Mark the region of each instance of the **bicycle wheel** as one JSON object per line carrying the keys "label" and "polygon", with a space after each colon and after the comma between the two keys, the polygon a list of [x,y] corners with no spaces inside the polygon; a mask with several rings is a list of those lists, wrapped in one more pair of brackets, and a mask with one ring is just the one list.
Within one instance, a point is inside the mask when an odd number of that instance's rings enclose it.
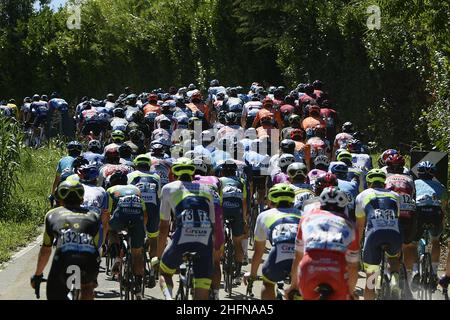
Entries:
{"label": "bicycle wheel", "polygon": [[432,293],[433,273],[431,260],[431,256],[427,251],[422,257],[420,268],[421,268],[421,288],[419,289],[420,297],[421,300],[432,300]]}
{"label": "bicycle wheel", "polygon": [[405,264],[402,262],[400,265],[399,274],[399,278],[400,284],[399,282],[400,290],[400,299],[403,300],[409,300],[411,297],[410,290],[407,279],[407,272]]}

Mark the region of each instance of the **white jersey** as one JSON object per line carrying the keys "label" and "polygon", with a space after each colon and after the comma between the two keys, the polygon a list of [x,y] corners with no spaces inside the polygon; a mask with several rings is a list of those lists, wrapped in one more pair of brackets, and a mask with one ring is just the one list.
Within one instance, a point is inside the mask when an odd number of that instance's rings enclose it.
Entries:
{"label": "white jersey", "polygon": [[352,159],[353,167],[357,168],[363,171],[363,172],[367,172],[371,170],[372,168],[372,160],[369,154],[356,154],[352,153]]}

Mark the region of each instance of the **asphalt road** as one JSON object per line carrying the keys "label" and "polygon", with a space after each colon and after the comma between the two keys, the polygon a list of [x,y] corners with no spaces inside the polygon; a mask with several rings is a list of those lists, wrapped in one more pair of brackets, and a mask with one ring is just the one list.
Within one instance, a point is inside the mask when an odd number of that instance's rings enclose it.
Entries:
{"label": "asphalt road", "polygon": [[[36,241],[31,244],[14,255],[10,262],[2,266],[0,273],[0,300],[36,300],[34,292],[29,283],[30,277],[33,273],[36,266],[38,253],[40,248],[41,238],[39,237]],[[119,289],[119,283],[110,279],[105,273],[105,269],[101,268],[98,280],[99,285],[96,291],[96,299],[101,300],[120,300]],[[220,300],[241,300],[245,299],[246,287],[242,284],[234,288],[232,296],[228,298],[224,290],[220,290]],[[146,288],[145,300],[163,299],[164,298],[158,284],[153,289]],[[357,292],[362,296],[365,279],[363,273],[360,273],[360,277],[357,287]],[[255,282],[253,291],[256,299],[260,299],[261,282]],[[442,292],[437,291],[434,295],[434,300],[443,300]],[[41,286],[41,300],[45,298],[45,282]],[[50,267],[50,262],[44,272],[47,277]],[[175,285],[174,294],[177,287],[177,274],[174,278]],[[249,271],[250,265],[243,267],[244,272]],[[101,266],[105,268],[105,261],[103,258]],[[250,250],[250,258],[253,252]],[[267,253],[264,257],[266,259]]]}

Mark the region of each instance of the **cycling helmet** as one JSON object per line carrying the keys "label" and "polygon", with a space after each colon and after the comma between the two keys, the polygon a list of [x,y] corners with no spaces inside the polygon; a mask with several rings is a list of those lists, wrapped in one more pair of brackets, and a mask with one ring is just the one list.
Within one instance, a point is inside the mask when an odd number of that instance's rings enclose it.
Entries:
{"label": "cycling helmet", "polygon": [[434,163],[430,161],[423,161],[419,163],[417,167],[418,173],[419,175],[423,175],[434,176],[436,172],[436,167]]}
{"label": "cycling helmet", "polygon": [[24,103],[31,103],[32,101],[31,97],[25,97],[24,99]]}
{"label": "cycling helmet", "polygon": [[322,90],[323,84],[323,82],[319,80],[315,80],[312,85],[314,86],[312,87],[316,90]]}
{"label": "cycling helmet", "polygon": [[196,101],[200,102],[203,98],[201,92],[199,90],[195,90],[192,94],[190,99],[192,102]]}
{"label": "cycling helmet", "polygon": [[380,168],[386,165],[386,161],[388,157],[392,155],[400,153],[397,150],[393,149],[388,149],[383,152],[378,160],[378,165],[379,163]]}
{"label": "cycling helmet", "polygon": [[101,142],[97,140],[91,140],[88,144],[88,150],[92,152],[96,152],[94,151],[100,152],[102,148]]}
{"label": "cycling helmet", "polygon": [[296,114],[292,114],[289,118],[288,123],[289,121],[290,126],[293,127],[294,127],[296,124],[298,128],[301,122],[301,118],[300,116]]}
{"label": "cycling helmet", "polygon": [[274,86],[270,86],[268,90],[269,95],[270,94],[273,94],[277,88]]}
{"label": "cycling helmet", "polygon": [[195,168],[195,172],[201,175],[206,176],[210,171],[210,165],[201,157],[195,157],[193,160],[193,161]]}
{"label": "cycling helmet", "polygon": [[182,158],[177,159],[173,164],[172,169],[173,174],[178,177],[185,175],[193,176],[195,172],[196,168],[192,160],[187,158],[182,157]]}
{"label": "cycling helmet", "polygon": [[96,181],[99,175],[99,168],[95,165],[84,165],[79,168],[78,167],[77,173],[79,177],[81,182],[92,182]]}
{"label": "cycling helmet", "polygon": [[320,125],[317,125],[314,129],[314,136],[322,138],[325,138],[326,134],[326,128]]}
{"label": "cycling helmet", "polygon": [[128,184],[128,180],[127,173],[121,170],[116,170],[109,178],[109,185],[110,187],[118,185],[126,185]]}
{"label": "cycling helmet", "polygon": [[105,157],[108,162],[110,162],[114,160],[118,160],[120,159],[120,155],[118,149],[119,148],[108,148],[105,153]]}
{"label": "cycling helmet", "polygon": [[264,107],[267,106],[273,106],[273,104],[274,104],[272,99],[268,97],[264,98],[262,102]]}
{"label": "cycling helmet", "polygon": [[295,129],[291,131],[290,136],[292,140],[297,141],[301,141],[303,139],[304,135],[303,131],[300,129]]}
{"label": "cycling helmet", "polygon": [[309,84],[306,84],[304,88],[304,92],[309,95],[312,95],[314,92],[314,88],[312,84],[308,83]]}
{"label": "cycling helmet", "polygon": [[199,155],[199,153],[193,150],[192,150],[185,152],[183,156],[183,157],[193,160]]}
{"label": "cycling helmet", "polygon": [[327,187],[321,192],[320,197],[321,206],[324,207],[332,206],[333,207],[344,208],[348,205],[349,201],[347,196],[345,192],[336,187]]}
{"label": "cycling helmet", "polygon": [[227,173],[236,173],[238,169],[238,167],[236,163],[233,159],[226,159],[228,160],[224,160],[220,161],[218,166],[222,173],[226,172]]}
{"label": "cycling helmet", "polygon": [[346,175],[348,172],[348,166],[343,162],[338,161],[333,164],[330,169],[331,173],[332,173],[338,176],[341,175]]}
{"label": "cycling helmet", "polygon": [[129,135],[132,142],[140,142],[144,141],[145,137],[144,133],[140,130],[138,129],[134,129],[130,131]]}
{"label": "cycling helmet", "polygon": [[216,79],[212,80],[210,83],[210,87],[218,87],[220,85],[218,80]]}
{"label": "cycling helmet", "polygon": [[113,141],[116,142],[123,142],[125,139],[125,133],[123,131],[119,130],[116,130],[112,132],[111,136]]}
{"label": "cycling helmet", "polygon": [[292,179],[294,179],[299,176],[305,177],[306,179],[308,170],[305,164],[300,162],[295,162],[297,163],[293,163],[288,166],[287,171],[288,176]]}
{"label": "cycling helmet", "polygon": [[236,125],[238,121],[238,115],[234,112],[230,112],[226,114],[225,120],[227,125]]}
{"label": "cycling helmet", "polygon": [[362,143],[360,140],[354,139],[352,139],[348,141],[347,146],[347,150],[351,153],[360,153],[362,149]]}
{"label": "cycling helmet", "polygon": [[339,161],[346,163],[350,162],[351,163],[353,158],[350,152],[349,152],[345,150],[340,152],[339,152],[336,159]]}
{"label": "cycling helmet", "polygon": [[330,163],[330,162],[329,158],[325,155],[319,155],[314,159],[314,163],[315,167],[319,166],[323,166],[328,167]]}
{"label": "cycling helmet", "polygon": [[118,150],[121,158],[127,159],[131,157],[133,151],[130,145],[129,145],[125,143],[119,146]]}
{"label": "cycling helmet", "polygon": [[280,168],[285,172],[289,165],[293,164],[295,162],[295,158],[292,154],[286,153],[280,156],[278,163]]}
{"label": "cycling helmet", "polygon": [[158,95],[153,93],[148,96],[148,101],[151,103],[152,102],[156,103],[158,100]]}
{"label": "cycling helmet", "polygon": [[295,141],[294,141],[290,139],[283,139],[280,144],[280,148],[283,154],[284,153],[294,154],[295,150]]}
{"label": "cycling helmet", "polygon": [[270,189],[268,193],[268,200],[275,204],[279,204],[280,202],[284,202],[293,203],[295,199],[295,192],[291,185],[282,183],[281,184],[277,184]]}
{"label": "cycling helmet", "polygon": [[323,190],[328,187],[337,186],[338,186],[338,179],[335,174],[329,173],[327,173],[317,178],[314,183],[314,190],[316,194],[316,195],[320,195]]}
{"label": "cycling helmet", "polygon": [[123,118],[125,117],[125,112],[123,108],[117,108],[113,110],[114,117]]}
{"label": "cycling helmet", "polygon": [[196,117],[191,117],[190,119],[189,117],[188,123],[188,127],[190,130],[194,130],[196,121],[201,123],[200,119]]}
{"label": "cycling helmet", "polygon": [[83,185],[79,182],[71,180],[66,180],[60,184],[59,185],[57,189],[57,195],[59,199],[63,200],[74,197],[79,200],[82,201],[84,196],[84,189]]}
{"label": "cycling helmet", "polygon": [[40,95],[39,94],[35,94],[34,96],[33,94],[32,100],[35,102],[40,101]]}
{"label": "cycling helmet", "polygon": [[193,83],[189,84],[187,89],[190,91],[197,89],[196,88],[195,84],[191,84]]}
{"label": "cycling helmet", "polygon": [[319,114],[320,116],[320,110],[321,110],[319,106],[317,105],[310,105],[308,109],[310,117],[311,116],[314,114],[318,116]]}
{"label": "cycling helmet", "polygon": [[350,122],[345,122],[342,126],[342,132],[350,134],[354,132],[353,124]]}
{"label": "cycling helmet", "polygon": [[48,101],[49,100],[47,95],[42,95],[41,98],[42,101]]}
{"label": "cycling helmet", "polygon": [[386,173],[380,169],[372,169],[367,173],[366,178],[367,183],[370,183],[379,182],[384,184],[386,179]]}
{"label": "cycling helmet", "polygon": [[81,153],[83,148],[82,144],[80,142],[76,141],[70,141],[67,146],[67,150],[70,152],[74,152]]}
{"label": "cycling helmet", "polygon": [[146,166],[151,167],[152,163],[151,157],[147,155],[143,154],[136,157],[133,162],[135,166],[144,165],[148,165]]}
{"label": "cycling helmet", "polygon": [[405,164],[405,160],[403,156],[399,154],[392,154],[394,155],[389,155],[385,161],[386,165],[389,167],[403,167]]}

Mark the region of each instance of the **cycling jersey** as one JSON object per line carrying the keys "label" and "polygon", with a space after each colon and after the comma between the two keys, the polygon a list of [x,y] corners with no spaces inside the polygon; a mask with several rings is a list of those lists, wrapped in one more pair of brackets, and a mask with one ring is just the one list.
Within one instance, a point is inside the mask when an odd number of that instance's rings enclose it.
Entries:
{"label": "cycling jersey", "polygon": [[125,110],[125,118],[128,122],[132,122],[133,120],[134,114],[140,111],[140,108],[137,106],[127,106]]}
{"label": "cycling jersey", "polygon": [[387,177],[385,184],[386,188],[395,192],[400,195],[400,217],[410,217],[414,213],[416,209],[415,200],[415,186],[414,182],[411,177],[401,174],[394,174]]}
{"label": "cycling jersey", "polygon": [[171,214],[173,214],[176,226],[176,230],[172,236],[172,241],[162,255],[160,267],[163,272],[168,274],[173,275],[181,264],[184,252],[198,252],[199,258],[195,260],[193,269],[194,275],[194,288],[210,289],[213,268],[212,224],[215,222],[215,215],[214,204],[211,187],[207,185],[190,182],[175,181],[164,186],[162,190],[161,203],[161,220],[169,222]]}
{"label": "cycling jersey", "polygon": [[[403,170],[403,174],[408,175],[412,174],[411,173],[410,170],[406,167],[404,167]],[[388,173],[387,166],[385,166],[380,169],[385,173],[386,173],[387,176],[391,175],[393,173]]]}
{"label": "cycling jersey", "polygon": [[448,196],[447,191],[444,185],[437,181],[433,180],[427,180],[419,179],[415,181],[416,195],[416,202],[417,206],[440,206],[448,200]]}
{"label": "cycling jersey", "polygon": [[315,195],[313,191],[311,189],[311,185],[310,185],[306,183],[296,183],[298,184],[293,184],[292,187],[294,188],[295,194],[295,199],[293,207],[301,211],[306,200],[313,198]]}
{"label": "cycling jersey", "polygon": [[317,117],[318,118],[310,117],[306,117],[302,122],[302,129],[305,130],[307,137],[307,139],[311,138],[313,135],[313,128],[314,130],[317,126],[326,127],[326,123],[321,118]]}
{"label": "cycling jersey", "polygon": [[215,226],[214,235],[214,240],[215,250],[220,250],[225,241],[224,232],[224,224],[222,203],[221,186],[221,182],[217,177],[213,176],[204,176],[196,175],[194,178],[193,183],[203,184],[211,187],[213,196],[215,213],[215,221],[214,228]]}
{"label": "cycling jersey", "polygon": [[355,205],[355,200],[359,192],[357,182],[353,181],[350,182],[345,180],[339,179],[338,180],[338,188],[343,191],[347,195],[348,201],[349,202],[347,206],[348,211],[348,215],[353,221],[354,219]]}
{"label": "cycling jersey", "polygon": [[171,159],[169,158],[165,158],[163,159],[152,156],[151,157],[152,164],[151,167],[151,171],[156,173],[160,177],[161,185],[162,187],[169,183],[170,182],[171,172]]}
{"label": "cycling jersey", "polygon": [[318,300],[319,294],[315,289],[322,284],[328,284],[333,290],[328,300],[349,300],[348,274],[346,268],[347,262],[354,263],[359,260],[359,243],[358,235],[353,226],[348,220],[343,217],[318,208],[303,216],[299,225],[295,247],[295,251],[303,253],[303,257],[300,263],[300,272],[299,287],[303,297],[306,300]]}
{"label": "cycling jersey", "polygon": [[231,222],[232,234],[237,237],[238,237],[244,234],[244,220],[243,213],[244,203],[246,203],[248,199],[247,189],[245,181],[241,178],[235,177],[220,177],[221,186],[221,190],[223,199],[223,212],[224,220],[228,219],[232,220]]}
{"label": "cycling jersey", "polygon": [[67,169],[72,169],[73,161],[74,163],[75,158],[71,156],[65,156],[67,157],[63,157],[58,163],[57,168],[57,172],[59,175],[63,174],[61,173]]}
{"label": "cycling jersey", "polygon": [[141,192],[135,185],[117,185],[108,189],[107,191],[109,195],[109,207],[112,213],[111,219],[109,223],[111,230],[118,232],[122,230],[127,230],[130,241],[131,248],[142,248],[144,245],[145,237],[144,214],[147,210],[146,206],[143,200]]}
{"label": "cycling jersey", "polygon": [[268,257],[262,268],[263,280],[270,283],[274,284],[285,279],[291,270],[294,254],[295,240],[300,219],[300,211],[294,208],[275,208],[262,212],[257,218],[255,229],[255,241],[264,241],[268,240],[271,243],[272,247]]}
{"label": "cycling jersey", "polygon": [[367,172],[371,170],[372,168],[372,160],[369,154],[356,154],[352,153],[352,159],[353,167],[358,168],[364,172]]}
{"label": "cycling jersey", "polygon": [[147,104],[143,109],[144,115],[146,116],[151,113],[156,113],[157,115],[161,114],[161,108],[160,106],[156,104]]}
{"label": "cycling jersey", "polygon": [[96,153],[94,153],[90,151],[87,152],[84,152],[82,156],[83,156],[83,158],[90,162],[89,163],[89,164],[93,164],[99,166],[103,165],[104,161],[104,155]]}
{"label": "cycling jersey", "polygon": [[109,183],[109,178],[117,171],[121,171],[127,174],[134,170],[130,167],[125,165],[119,164],[104,164],[100,169],[100,171],[98,181],[96,185],[106,187]]}
{"label": "cycling jersey", "polygon": [[53,99],[51,99],[48,103],[50,112],[51,111],[56,111],[54,110],[61,112],[67,112],[69,108],[69,107],[68,103],[63,99],[55,98]]}
{"label": "cycling jersey", "polygon": [[348,141],[352,140],[353,138],[354,137],[350,134],[346,133],[341,133],[337,134],[334,140],[334,149],[336,150],[341,149],[345,149],[347,145]]}
{"label": "cycling jersey", "polygon": [[327,108],[321,108],[320,113],[326,125],[326,127],[327,139],[330,140],[335,137],[336,133],[337,112],[333,109]]}
{"label": "cycling jersey", "polygon": [[87,184],[83,184],[84,190],[84,194],[82,207],[83,207],[97,213],[99,215],[101,215],[103,211],[108,209],[108,195],[103,187],[98,187],[94,185]]}
{"label": "cycling jersey", "polygon": [[122,118],[115,117],[111,119],[110,124],[112,131],[114,131],[119,130],[124,132],[127,130],[128,122],[127,120]]}
{"label": "cycling jersey", "polygon": [[144,172],[138,170],[128,174],[128,184],[136,186],[140,190],[142,199],[145,204],[148,211],[148,219],[146,228],[149,238],[156,238],[159,234],[160,205],[161,189],[161,181],[159,175],[148,172]]}
{"label": "cycling jersey", "polygon": [[308,138],[307,144],[311,146],[311,158],[314,159],[318,156],[321,155],[325,155],[331,151],[329,147],[328,142],[318,137],[313,137],[309,139]]}

